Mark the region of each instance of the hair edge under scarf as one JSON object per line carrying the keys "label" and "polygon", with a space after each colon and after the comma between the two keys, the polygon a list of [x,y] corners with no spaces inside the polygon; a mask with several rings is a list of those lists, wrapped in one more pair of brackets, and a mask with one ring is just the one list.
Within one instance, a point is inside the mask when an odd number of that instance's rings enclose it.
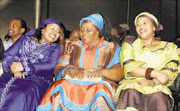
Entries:
{"label": "hair edge under scarf", "polygon": [[97,14],[99,13],[95,14],[92,14],[88,16],[81,19],[80,22],[79,27],[81,27],[82,23],[87,20],[91,21],[92,22],[98,27],[100,31],[103,29],[103,16],[102,18],[101,14]]}
{"label": "hair edge under scarf", "polygon": [[30,31],[25,34],[27,36],[31,37],[35,34],[36,30],[37,30],[48,24],[57,24],[60,28],[60,22],[58,20],[50,18],[49,18],[45,20],[39,25],[39,27]]}
{"label": "hair edge under scarf", "polygon": [[163,30],[163,26],[159,23],[157,19],[154,15],[147,12],[143,12],[138,15],[136,17],[134,23],[136,27],[137,18],[138,19],[140,17],[145,17],[150,20],[156,29],[156,31]]}

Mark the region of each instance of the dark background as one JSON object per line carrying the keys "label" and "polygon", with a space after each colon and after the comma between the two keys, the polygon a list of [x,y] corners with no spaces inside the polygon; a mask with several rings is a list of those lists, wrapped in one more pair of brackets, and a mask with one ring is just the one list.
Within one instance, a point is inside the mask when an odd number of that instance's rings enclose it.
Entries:
{"label": "dark background", "polygon": [[[136,35],[134,24],[134,18],[140,13],[144,11],[150,12],[151,13],[155,15],[163,26],[164,30],[160,33],[161,35],[162,40],[172,41],[177,37],[175,36],[180,35],[180,0],[129,0],[130,2],[129,7],[128,9],[128,0],[45,0],[41,0],[41,11],[40,22],[41,22],[47,18],[52,18],[57,19],[65,25],[66,29],[71,30],[74,28],[78,28],[80,19],[93,13],[101,13],[108,17],[109,18],[111,22],[113,27],[118,27],[118,24],[123,23],[128,23],[130,26],[130,30],[131,34]],[[34,29],[35,27],[35,0],[0,0],[0,37],[3,38],[7,32],[7,28],[10,20],[14,18],[20,18],[24,19],[27,23],[30,29]],[[129,18],[127,16],[127,12],[129,8]]]}

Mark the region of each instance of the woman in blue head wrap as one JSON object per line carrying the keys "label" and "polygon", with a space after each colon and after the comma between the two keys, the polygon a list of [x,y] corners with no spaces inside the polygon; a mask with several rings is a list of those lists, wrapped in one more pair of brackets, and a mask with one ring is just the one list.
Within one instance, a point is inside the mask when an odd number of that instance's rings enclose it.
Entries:
{"label": "woman in blue head wrap", "polygon": [[13,45],[13,46],[3,53],[3,57],[2,62],[4,72],[0,78],[0,110],[3,111],[11,111],[15,110],[20,111],[35,111],[38,105],[44,94],[52,82],[53,80],[53,74],[54,68],[60,55],[60,46],[57,44],[59,40],[59,35],[60,25],[59,21],[50,18],[46,20],[40,25],[38,29],[31,30],[30,32],[26,33],[26,35],[17,40]]}
{"label": "woman in blue head wrap", "polygon": [[43,98],[37,110],[39,111],[44,110],[87,110],[85,111],[92,110],[114,110],[114,104],[115,106],[114,97],[114,93],[116,89],[116,81],[120,81],[123,76],[122,70],[120,64],[120,51],[121,49],[119,45],[115,43],[104,40],[108,37],[101,37],[100,34],[104,27],[103,17],[99,14],[93,14],[80,20],[80,35],[81,41],[73,43],[68,40],[66,40],[65,46],[57,64],[55,68],[55,75],[57,80],[49,89]]}

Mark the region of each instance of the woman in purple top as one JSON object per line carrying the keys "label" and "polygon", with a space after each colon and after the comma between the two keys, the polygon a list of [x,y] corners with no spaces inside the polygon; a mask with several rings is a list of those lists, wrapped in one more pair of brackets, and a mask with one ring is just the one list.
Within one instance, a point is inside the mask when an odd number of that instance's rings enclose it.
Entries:
{"label": "woman in purple top", "polygon": [[52,82],[53,80],[53,76],[54,68],[60,55],[60,46],[56,43],[59,43],[59,38],[60,24],[57,20],[49,18],[49,19],[45,20],[39,27],[40,28],[32,30],[15,42],[12,47],[10,47],[7,51],[3,53],[3,57],[2,61],[4,73],[0,78],[0,110],[7,111],[13,110],[22,111],[34,111],[38,105],[44,94]]}

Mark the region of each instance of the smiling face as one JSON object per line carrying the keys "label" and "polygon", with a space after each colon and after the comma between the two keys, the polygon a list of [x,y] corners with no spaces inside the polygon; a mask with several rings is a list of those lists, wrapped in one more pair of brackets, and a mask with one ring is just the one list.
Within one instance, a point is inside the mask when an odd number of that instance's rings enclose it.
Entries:
{"label": "smiling face", "polygon": [[97,28],[98,27],[94,27],[96,26],[91,22],[89,21],[87,22],[83,22],[80,28],[80,37],[83,42],[84,43],[89,45],[90,46],[95,46],[99,41],[99,32]]}
{"label": "smiling face", "polygon": [[43,29],[42,30],[42,37],[41,42],[42,42],[51,43],[49,44],[53,43],[59,38],[60,34],[60,27],[56,24],[47,24],[47,26]]}
{"label": "smiling face", "polygon": [[11,37],[19,37],[24,33],[25,29],[23,28],[21,28],[21,21],[17,19],[14,19],[10,21],[8,28],[8,35]]}
{"label": "smiling face", "polygon": [[145,17],[139,17],[137,20],[136,26],[136,30],[137,34],[142,38],[140,39],[148,39],[154,37],[155,28],[151,21],[147,18]]}

